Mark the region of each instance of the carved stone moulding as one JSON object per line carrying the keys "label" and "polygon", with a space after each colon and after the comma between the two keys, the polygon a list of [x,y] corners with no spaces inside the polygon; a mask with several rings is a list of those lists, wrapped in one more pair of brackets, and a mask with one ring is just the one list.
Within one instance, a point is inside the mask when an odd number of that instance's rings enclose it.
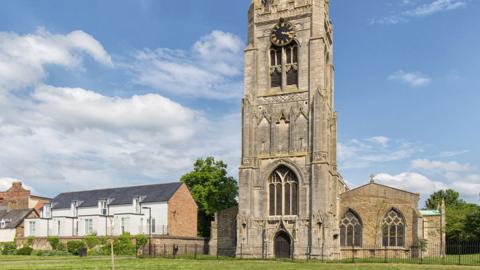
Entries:
{"label": "carved stone moulding", "polygon": [[256,102],[260,105],[276,103],[284,103],[293,102],[304,101],[308,101],[309,95],[308,97],[308,92],[302,92],[298,93],[282,94],[278,95],[266,96],[258,97]]}

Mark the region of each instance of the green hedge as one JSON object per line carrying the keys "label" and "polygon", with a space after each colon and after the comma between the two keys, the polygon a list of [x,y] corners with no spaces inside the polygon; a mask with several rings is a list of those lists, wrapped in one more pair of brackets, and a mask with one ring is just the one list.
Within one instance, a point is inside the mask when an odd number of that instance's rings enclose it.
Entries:
{"label": "green hedge", "polygon": [[18,255],[31,255],[33,250],[34,249],[28,246],[25,246],[19,249],[17,249],[15,254]]}
{"label": "green hedge", "polygon": [[16,252],[16,243],[14,242],[6,242],[1,245],[1,254],[4,255],[14,255]]}
{"label": "green hedge", "polygon": [[67,242],[67,251],[72,254],[75,255],[79,255],[80,248],[81,249],[86,248],[86,245],[84,241],[74,240]]}

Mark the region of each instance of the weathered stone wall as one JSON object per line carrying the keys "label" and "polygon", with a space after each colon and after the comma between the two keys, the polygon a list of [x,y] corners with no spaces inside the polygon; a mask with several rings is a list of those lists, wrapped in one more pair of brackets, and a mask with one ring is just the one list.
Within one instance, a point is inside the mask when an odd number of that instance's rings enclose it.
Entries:
{"label": "weathered stone wall", "polygon": [[418,221],[420,217],[417,207],[419,199],[419,194],[412,193],[373,183],[366,185],[342,194],[340,198],[339,218],[341,219],[348,210],[351,210],[358,215],[362,222],[363,226],[363,239],[362,246],[365,248],[375,248],[382,247],[382,229],[381,224],[386,213],[393,208],[399,211],[403,216],[405,220],[405,248],[415,245],[419,239],[419,226]]}
{"label": "weathered stone wall", "polygon": [[236,250],[237,238],[236,233],[237,235],[236,219],[238,212],[238,207],[234,207],[221,211],[215,214],[215,218],[212,222],[211,231],[211,237],[209,243],[209,254],[213,256],[235,256]]}
{"label": "weathered stone wall", "polygon": [[169,201],[168,206],[168,233],[170,236],[191,237],[197,237],[197,206],[193,198],[186,185],[183,183]]}
{"label": "weathered stone wall", "polygon": [[423,216],[423,238],[427,243],[427,250],[425,256],[433,256],[437,257],[445,254],[445,240],[442,236],[443,232],[442,231],[442,218],[441,214],[436,216]]}

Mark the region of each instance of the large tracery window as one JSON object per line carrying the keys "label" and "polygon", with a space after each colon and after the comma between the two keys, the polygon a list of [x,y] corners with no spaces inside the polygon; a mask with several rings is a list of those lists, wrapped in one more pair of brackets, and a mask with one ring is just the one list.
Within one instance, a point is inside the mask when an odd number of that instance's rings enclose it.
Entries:
{"label": "large tracery window", "polygon": [[283,87],[283,77],[286,77],[286,86],[294,85],[298,85],[298,45],[294,40],[290,45],[283,47],[272,46],[270,50],[270,66],[271,86],[272,88],[279,87]]}
{"label": "large tracery window", "polygon": [[405,224],[403,216],[400,212],[392,208],[385,216],[383,220],[382,225],[383,246],[388,247],[404,247],[405,229]]}
{"label": "large tracery window", "polygon": [[344,216],[341,221],[340,226],[340,236],[341,246],[346,246],[346,247],[350,246],[361,247],[362,245],[362,224],[359,217],[353,212],[350,209]]}
{"label": "large tracery window", "polygon": [[271,175],[269,179],[269,213],[271,216],[294,215],[298,215],[298,180],[294,172],[285,166],[282,165],[275,170]]}

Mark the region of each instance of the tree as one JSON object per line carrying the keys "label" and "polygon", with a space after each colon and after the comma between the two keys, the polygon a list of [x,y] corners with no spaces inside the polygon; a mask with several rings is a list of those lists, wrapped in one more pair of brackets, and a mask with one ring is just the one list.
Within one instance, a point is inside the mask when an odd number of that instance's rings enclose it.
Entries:
{"label": "tree", "polygon": [[466,202],[460,198],[460,194],[456,191],[451,189],[447,190],[441,190],[432,194],[426,202],[426,207],[429,209],[437,209],[438,205],[441,203],[442,199],[445,200],[446,212],[446,237],[449,242],[476,241],[480,240],[480,217],[480,206]]}
{"label": "tree", "polygon": [[467,214],[465,222],[465,237],[467,241],[473,241],[477,242],[480,241],[480,207],[476,207],[476,210],[471,212],[472,213]]}
{"label": "tree", "polygon": [[436,192],[432,194],[428,200],[426,202],[426,208],[429,209],[437,209],[438,205],[440,205],[442,201],[442,199],[445,200],[445,204],[447,208],[450,207],[465,203],[466,202],[461,199],[460,198],[460,194],[454,190],[450,189],[446,189],[448,190],[441,190]]}
{"label": "tree", "polygon": [[238,187],[237,181],[232,177],[228,176],[227,169],[227,165],[222,161],[217,161],[212,157],[208,157],[204,159],[198,159],[194,164],[194,170],[182,176],[181,181],[186,184],[191,192],[194,199],[198,206],[198,231],[201,236],[206,237],[210,236],[210,227],[214,213],[237,205]]}

